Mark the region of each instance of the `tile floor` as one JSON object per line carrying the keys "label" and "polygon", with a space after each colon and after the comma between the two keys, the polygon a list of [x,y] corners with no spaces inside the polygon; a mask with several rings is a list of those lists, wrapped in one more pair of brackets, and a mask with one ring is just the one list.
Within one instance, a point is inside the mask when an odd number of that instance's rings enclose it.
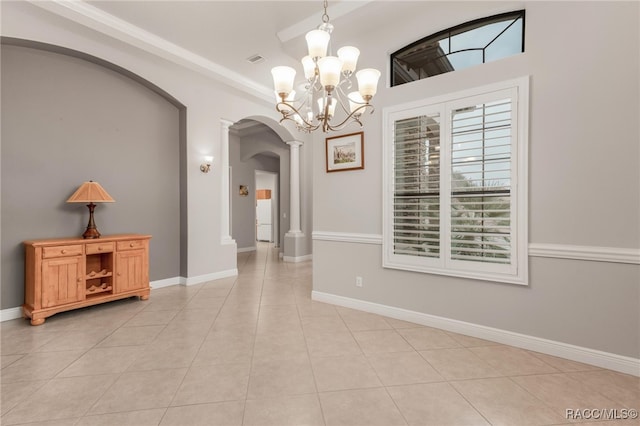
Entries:
{"label": "tile floor", "polygon": [[[188,287],[175,286],[152,291],[150,301],[131,299],[52,316],[43,326],[31,327],[24,319],[2,322],[1,424],[144,426],[155,425],[540,425],[575,423],[566,418],[566,409],[617,409],[620,417],[625,409],[640,409],[640,383],[639,378],[449,332],[311,301],[311,262],[292,264],[279,262],[276,251],[262,244],[257,251],[238,255],[239,276]],[[589,424],[637,424],[637,421],[598,421]]]}

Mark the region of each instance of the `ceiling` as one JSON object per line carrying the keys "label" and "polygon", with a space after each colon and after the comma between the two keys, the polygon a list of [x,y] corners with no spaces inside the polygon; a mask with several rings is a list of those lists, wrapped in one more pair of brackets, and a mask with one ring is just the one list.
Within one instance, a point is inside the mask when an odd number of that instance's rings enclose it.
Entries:
{"label": "ceiling", "polygon": [[[319,0],[234,0],[230,1],[206,0],[26,0],[31,4],[163,58],[196,71],[269,102],[274,102],[273,85],[270,69],[278,65],[287,65],[296,68],[299,79],[303,69],[299,61],[306,53],[305,33],[322,23],[323,1]],[[335,28],[330,41],[335,52],[339,46],[352,45],[362,48],[362,41],[380,31],[389,34],[406,31],[402,24],[420,15],[420,25],[410,30],[421,36],[455,24],[459,18],[457,12],[448,15],[434,14],[438,2],[425,0],[329,0],[327,12]],[[446,8],[474,17],[477,10],[486,13],[484,2],[451,1]],[[258,63],[250,63],[247,58],[260,54],[266,59]],[[496,9],[504,9],[503,2],[490,2]],[[383,48],[386,55],[394,47],[393,43]]]}
{"label": "ceiling", "polygon": [[[323,2],[318,0],[278,1],[214,1],[171,0],[167,1],[87,0],[75,2],[31,2],[36,5],[109,35],[179,63],[197,64],[207,74],[254,94],[258,92],[263,99],[273,99],[271,68],[278,65],[290,65],[302,72],[298,60],[306,53],[305,34],[322,22]],[[363,6],[373,4],[372,0],[353,1],[351,0],[329,1],[327,12],[336,28],[332,37],[333,43],[340,45],[340,36],[349,37],[343,28],[354,34],[370,26],[376,9]],[[255,54],[266,58],[258,63],[250,63],[247,59]]]}

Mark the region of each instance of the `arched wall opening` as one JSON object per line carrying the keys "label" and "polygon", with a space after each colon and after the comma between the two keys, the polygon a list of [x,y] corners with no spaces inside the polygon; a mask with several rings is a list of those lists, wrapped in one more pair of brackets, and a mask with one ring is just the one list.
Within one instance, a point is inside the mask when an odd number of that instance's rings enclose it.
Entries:
{"label": "arched wall opening", "polygon": [[[289,230],[290,206],[290,151],[284,140],[292,140],[292,135],[275,121],[265,117],[251,117],[240,120],[230,127],[229,140],[229,163],[231,170],[231,221],[232,235],[237,244],[238,251],[249,251],[255,249],[257,229],[256,224],[256,197],[255,176],[258,171],[277,174],[278,178],[277,184],[278,204],[273,217],[274,221],[273,226],[279,229],[273,240],[275,244],[283,254],[285,233]],[[240,193],[240,186],[247,187],[248,191],[246,195]]]}
{"label": "arched wall opening", "polygon": [[44,43],[3,37],[2,42],[2,153],[1,157],[2,207],[2,310],[23,304],[24,260],[22,240],[80,236],[87,224],[87,209],[83,206],[65,204],[66,200],[83,181],[92,180],[99,182],[115,200],[114,204],[100,204],[95,211],[96,224],[102,234],[137,233],[153,235],[150,253],[150,281],[187,275],[186,152],[186,107],[159,87],[121,67],[85,53]]}

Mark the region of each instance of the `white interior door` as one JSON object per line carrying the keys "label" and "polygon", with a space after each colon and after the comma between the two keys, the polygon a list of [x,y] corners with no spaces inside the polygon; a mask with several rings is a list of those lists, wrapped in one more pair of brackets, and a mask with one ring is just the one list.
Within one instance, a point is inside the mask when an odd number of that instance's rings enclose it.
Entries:
{"label": "white interior door", "polygon": [[258,241],[265,241],[272,242],[272,203],[271,199],[259,199],[256,203],[256,225],[257,223],[256,237]]}

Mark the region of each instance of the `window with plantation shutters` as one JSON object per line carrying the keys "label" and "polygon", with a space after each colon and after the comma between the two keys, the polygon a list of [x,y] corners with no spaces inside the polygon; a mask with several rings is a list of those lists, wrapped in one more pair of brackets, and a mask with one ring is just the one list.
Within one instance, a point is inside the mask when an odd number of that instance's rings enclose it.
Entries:
{"label": "window with plantation shutters", "polygon": [[513,283],[526,284],[527,273],[526,180],[527,150],[528,80],[524,78],[419,103],[386,109],[384,113],[384,152],[385,170],[383,256],[384,267]]}

